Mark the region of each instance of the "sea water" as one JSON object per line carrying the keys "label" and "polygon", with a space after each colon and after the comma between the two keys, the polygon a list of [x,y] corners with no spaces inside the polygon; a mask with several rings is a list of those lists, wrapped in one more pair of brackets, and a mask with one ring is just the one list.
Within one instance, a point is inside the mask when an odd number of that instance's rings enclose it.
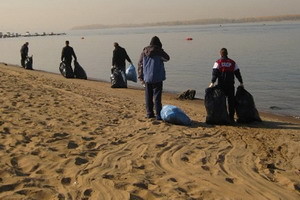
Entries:
{"label": "sea water", "polygon": [[[89,79],[95,79],[109,82],[112,59],[113,43],[117,42],[126,49],[131,59],[136,66],[143,48],[148,45],[152,37],[156,35],[160,38],[164,49],[170,56],[170,61],[165,64],[167,79],[164,83],[164,90],[178,94],[189,89],[195,89],[197,97],[204,98],[204,92],[210,83],[213,63],[219,58],[219,51],[223,46],[228,49],[229,57],[236,61],[241,71],[245,87],[253,96],[257,107],[259,111],[269,112],[284,115],[294,116],[299,118],[300,114],[300,60],[299,56],[300,46],[300,22],[269,22],[267,23],[256,23],[212,25],[167,26],[159,27],[113,28],[92,30],[70,31],[66,35],[58,36],[46,36],[10,38],[0,39],[0,61],[12,64],[20,64],[20,49],[23,43],[29,41],[29,55],[33,55],[33,68],[50,72],[59,73],[58,67],[60,62],[61,53],[65,40],[69,40],[78,58],[78,62],[83,66],[87,73]],[[130,86],[143,87],[138,83],[128,82]]]}

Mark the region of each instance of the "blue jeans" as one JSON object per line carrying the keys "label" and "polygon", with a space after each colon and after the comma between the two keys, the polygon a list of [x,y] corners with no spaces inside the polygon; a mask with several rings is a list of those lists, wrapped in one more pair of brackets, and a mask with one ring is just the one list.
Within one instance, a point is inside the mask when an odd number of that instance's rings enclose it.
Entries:
{"label": "blue jeans", "polygon": [[153,110],[155,104],[155,109],[156,117],[157,119],[161,119],[160,112],[162,108],[162,102],[161,104],[162,96],[163,82],[160,82],[156,83],[145,83],[145,97],[146,105],[147,117],[155,117],[154,112]]}

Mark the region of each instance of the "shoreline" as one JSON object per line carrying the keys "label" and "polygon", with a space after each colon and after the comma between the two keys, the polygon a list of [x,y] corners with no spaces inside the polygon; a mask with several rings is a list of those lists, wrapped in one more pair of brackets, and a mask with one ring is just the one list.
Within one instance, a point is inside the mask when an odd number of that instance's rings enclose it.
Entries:
{"label": "shoreline", "polygon": [[[260,115],[272,118],[275,118],[286,121],[292,121],[296,123],[299,123],[300,121],[300,117],[296,116],[288,115],[272,112],[263,111],[259,111],[259,113]],[[164,90],[163,93],[165,95],[169,95],[171,99],[172,98],[176,99],[179,94],[175,92],[169,91]],[[87,80],[90,81],[102,83],[110,84],[110,82],[104,80],[98,79],[89,79],[89,76]],[[45,71],[43,70],[33,69],[33,71],[35,71],[43,73],[47,73],[61,76],[61,74],[59,73]],[[11,64],[2,62],[0,62],[0,64],[7,65],[5,66],[10,66],[23,69],[21,67],[21,66],[15,64]],[[134,86],[128,86],[128,89],[131,89],[143,91],[143,88],[141,88]],[[204,99],[198,97],[191,101],[190,102],[197,100],[199,100],[204,107]],[[79,79],[75,79],[73,80],[77,80]]]}
{"label": "shoreline", "polygon": [[249,124],[209,125],[205,123],[206,111],[202,100],[177,100],[175,94],[164,93],[162,103],[174,105],[182,109],[192,120],[192,126],[181,126],[145,118],[144,90],[138,88],[120,89],[110,87],[111,83],[79,79],[67,79],[59,74],[35,70],[26,70],[20,67],[0,64],[0,141],[0,199],[41,199],[45,200],[62,199],[116,199],[133,200],[206,199],[299,199],[300,195],[300,145],[300,121],[275,115],[261,114],[262,121]]}

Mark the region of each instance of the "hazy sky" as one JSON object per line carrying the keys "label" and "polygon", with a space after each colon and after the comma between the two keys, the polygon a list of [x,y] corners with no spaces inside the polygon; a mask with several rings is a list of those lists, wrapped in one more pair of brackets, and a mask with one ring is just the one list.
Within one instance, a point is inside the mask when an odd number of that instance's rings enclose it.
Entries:
{"label": "hazy sky", "polygon": [[168,21],[215,18],[236,18],[296,14],[300,14],[300,0],[0,0],[0,31],[23,32],[28,31],[32,32],[53,31],[64,31],[78,25],[103,24],[145,23],[152,22],[161,22]]}

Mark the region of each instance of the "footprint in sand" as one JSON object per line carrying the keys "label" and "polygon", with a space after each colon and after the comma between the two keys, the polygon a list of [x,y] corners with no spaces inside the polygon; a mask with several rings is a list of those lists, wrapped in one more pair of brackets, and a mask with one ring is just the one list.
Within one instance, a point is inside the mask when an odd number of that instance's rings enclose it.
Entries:
{"label": "footprint in sand", "polygon": [[69,141],[68,145],[67,146],[68,149],[76,149],[79,145],[73,141]]}
{"label": "footprint in sand", "polygon": [[77,157],[75,160],[75,164],[78,165],[80,165],[85,164],[89,162],[87,159],[82,159],[84,158]]}
{"label": "footprint in sand", "polygon": [[61,184],[66,185],[70,185],[71,181],[71,178],[69,177],[64,177],[66,178],[62,178],[61,183]]}
{"label": "footprint in sand", "polygon": [[90,197],[92,192],[94,191],[91,189],[86,189],[84,192],[84,196],[86,196]]}

